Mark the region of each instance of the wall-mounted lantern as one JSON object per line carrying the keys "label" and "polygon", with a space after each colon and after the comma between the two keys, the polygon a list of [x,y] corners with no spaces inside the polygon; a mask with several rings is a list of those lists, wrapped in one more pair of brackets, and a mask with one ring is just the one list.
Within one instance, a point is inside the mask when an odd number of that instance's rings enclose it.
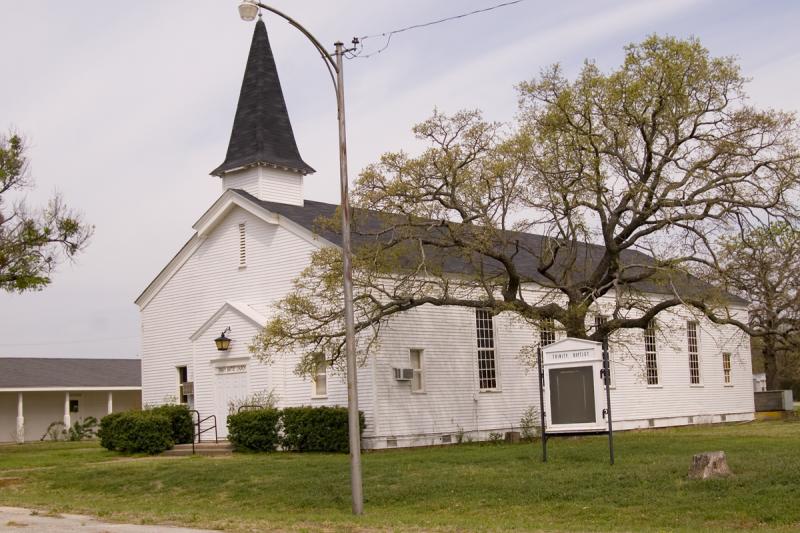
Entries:
{"label": "wall-mounted lantern", "polygon": [[230,348],[231,339],[226,336],[226,333],[230,333],[231,329],[229,325],[221,334],[219,337],[214,340],[217,350],[222,351],[226,351]]}

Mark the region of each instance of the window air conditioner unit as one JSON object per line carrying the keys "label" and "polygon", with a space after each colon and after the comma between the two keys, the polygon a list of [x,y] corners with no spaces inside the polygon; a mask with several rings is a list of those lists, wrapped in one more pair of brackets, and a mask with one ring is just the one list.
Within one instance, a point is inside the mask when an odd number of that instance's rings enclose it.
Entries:
{"label": "window air conditioner unit", "polygon": [[413,379],[413,368],[393,368],[394,374],[394,378],[398,381],[409,381]]}
{"label": "window air conditioner unit", "polygon": [[193,393],[193,382],[185,382],[181,384],[181,394],[184,395],[192,395]]}

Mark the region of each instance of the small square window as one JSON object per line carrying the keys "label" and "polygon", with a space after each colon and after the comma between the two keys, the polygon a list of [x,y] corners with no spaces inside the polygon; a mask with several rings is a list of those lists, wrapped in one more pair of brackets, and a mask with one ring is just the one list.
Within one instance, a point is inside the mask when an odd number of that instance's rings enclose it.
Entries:
{"label": "small square window", "polygon": [[79,400],[74,399],[70,399],[72,400],[69,400],[69,412],[72,413],[78,413],[79,411]]}

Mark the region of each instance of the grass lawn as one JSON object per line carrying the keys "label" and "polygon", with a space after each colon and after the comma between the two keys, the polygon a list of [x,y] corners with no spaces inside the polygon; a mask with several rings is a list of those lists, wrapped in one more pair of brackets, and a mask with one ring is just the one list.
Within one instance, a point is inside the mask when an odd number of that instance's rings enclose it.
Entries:
{"label": "grass lawn", "polygon": [[[225,458],[125,458],[98,447],[96,443],[61,443],[0,446],[0,505],[24,506],[55,512],[79,512],[132,523],[166,523],[240,531],[262,531],[270,529],[333,530],[362,529],[457,530],[722,530],[752,528],[787,531],[800,529],[800,422],[763,422],[619,433],[616,437],[617,465],[607,464],[607,437],[558,438],[550,442],[550,462],[540,462],[540,446],[528,444],[467,444],[448,447],[368,453],[364,455],[365,515],[357,519],[350,515],[347,456],[323,454],[239,454]],[[725,449],[735,478],[694,483],[685,479],[692,453]]]}

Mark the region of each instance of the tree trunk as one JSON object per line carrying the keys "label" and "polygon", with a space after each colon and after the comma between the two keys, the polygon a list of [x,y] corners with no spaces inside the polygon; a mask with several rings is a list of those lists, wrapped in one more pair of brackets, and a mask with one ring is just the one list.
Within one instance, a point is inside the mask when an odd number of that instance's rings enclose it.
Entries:
{"label": "tree trunk", "polygon": [[774,338],[768,336],[765,337],[762,351],[762,355],[766,379],[766,384],[767,390],[776,390],[779,386],[778,381],[777,352]]}

